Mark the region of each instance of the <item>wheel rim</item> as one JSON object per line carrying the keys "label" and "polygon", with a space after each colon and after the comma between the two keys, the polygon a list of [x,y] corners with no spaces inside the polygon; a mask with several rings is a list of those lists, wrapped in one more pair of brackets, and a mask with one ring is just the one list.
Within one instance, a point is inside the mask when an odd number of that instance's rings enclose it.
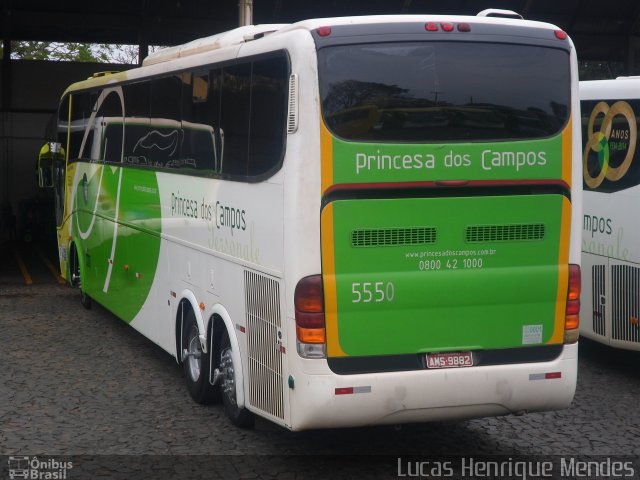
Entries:
{"label": "wheel rim", "polygon": [[199,333],[196,326],[192,325],[189,332],[187,347],[188,368],[191,379],[196,383],[200,377],[201,369],[201,360],[202,351],[199,339]]}
{"label": "wheel rim", "polygon": [[234,406],[236,403],[235,373],[231,347],[226,347],[221,351],[220,370],[222,377],[222,383],[221,385],[223,394]]}

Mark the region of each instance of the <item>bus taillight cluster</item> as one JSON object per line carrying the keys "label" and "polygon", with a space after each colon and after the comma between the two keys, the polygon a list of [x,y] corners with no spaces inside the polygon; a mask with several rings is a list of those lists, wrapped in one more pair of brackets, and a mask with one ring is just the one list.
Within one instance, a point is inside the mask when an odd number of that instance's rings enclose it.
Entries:
{"label": "bus taillight cluster", "polygon": [[568,289],[566,310],[565,325],[565,343],[574,343],[578,340],[579,332],[580,290],[581,292],[581,280],[580,265],[570,264],[569,267],[569,272]]}
{"label": "bus taillight cluster", "polygon": [[326,337],[324,307],[324,299],[321,275],[314,275],[303,278],[299,281],[296,287],[294,297],[296,326],[297,346],[297,350],[300,356],[306,358],[324,358],[326,354],[325,351]]}

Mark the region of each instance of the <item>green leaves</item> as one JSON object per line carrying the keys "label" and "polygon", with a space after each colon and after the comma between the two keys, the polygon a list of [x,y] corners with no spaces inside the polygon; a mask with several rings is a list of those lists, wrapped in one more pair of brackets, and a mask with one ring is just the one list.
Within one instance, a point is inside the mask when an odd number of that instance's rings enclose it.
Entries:
{"label": "green leaves", "polygon": [[[42,42],[36,41],[12,41],[11,59],[22,60],[74,61],[78,62],[101,63],[113,63],[134,64],[138,63],[138,45],[102,44],[76,43]],[[0,58],[4,52],[0,46]]]}

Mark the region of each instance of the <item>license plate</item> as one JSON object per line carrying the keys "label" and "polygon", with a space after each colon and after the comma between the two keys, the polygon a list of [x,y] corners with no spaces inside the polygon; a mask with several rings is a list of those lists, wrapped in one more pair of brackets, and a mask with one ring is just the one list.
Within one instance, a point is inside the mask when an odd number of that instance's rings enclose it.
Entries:
{"label": "license plate", "polygon": [[473,357],[471,352],[449,352],[445,353],[439,353],[427,354],[426,357],[427,368],[451,368],[468,367],[473,366]]}

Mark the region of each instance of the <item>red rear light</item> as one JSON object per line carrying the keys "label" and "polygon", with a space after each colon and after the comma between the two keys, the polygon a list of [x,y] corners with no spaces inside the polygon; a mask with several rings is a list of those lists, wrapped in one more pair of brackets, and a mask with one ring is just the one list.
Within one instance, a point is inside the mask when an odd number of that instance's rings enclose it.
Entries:
{"label": "red rear light", "polygon": [[557,39],[562,40],[566,40],[568,37],[567,33],[561,30],[555,30],[554,33]]}
{"label": "red rear light", "polygon": [[323,298],[322,279],[321,275],[313,275],[304,278],[299,281],[296,287],[294,295],[295,310],[305,313],[323,313]]}
{"label": "red rear light", "polygon": [[459,23],[457,26],[458,31],[463,32],[467,32],[471,31],[471,26],[467,23]]}
{"label": "red rear light", "polygon": [[446,32],[450,32],[454,30],[454,26],[452,23],[444,22],[446,23],[441,23],[442,30]]}
{"label": "red rear light", "polygon": [[425,24],[425,30],[433,32],[434,31],[438,31],[438,24],[434,22],[429,22]]}
{"label": "red rear light", "polygon": [[580,297],[581,285],[581,279],[580,266],[572,264],[569,267],[569,273],[565,323],[565,343],[573,343],[578,340],[579,332],[578,333],[579,325]]}
{"label": "red rear light", "polygon": [[580,301],[578,300],[568,300],[567,303],[566,310],[566,314],[569,315],[578,315],[580,310]]}
{"label": "red rear light", "polygon": [[581,277],[580,266],[572,264],[569,267],[569,281],[568,300],[579,300],[580,296],[581,286]]}
{"label": "red rear light", "polygon": [[313,275],[304,278],[299,281],[295,289],[294,298],[297,337],[300,342],[317,344],[321,343],[325,343],[326,337],[325,332],[324,303],[322,283],[322,279],[321,275]]}
{"label": "red rear light", "polygon": [[324,37],[328,36],[330,35],[332,31],[330,26],[322,26],[324,27],[320,27],[316,30],[319,36]]}

